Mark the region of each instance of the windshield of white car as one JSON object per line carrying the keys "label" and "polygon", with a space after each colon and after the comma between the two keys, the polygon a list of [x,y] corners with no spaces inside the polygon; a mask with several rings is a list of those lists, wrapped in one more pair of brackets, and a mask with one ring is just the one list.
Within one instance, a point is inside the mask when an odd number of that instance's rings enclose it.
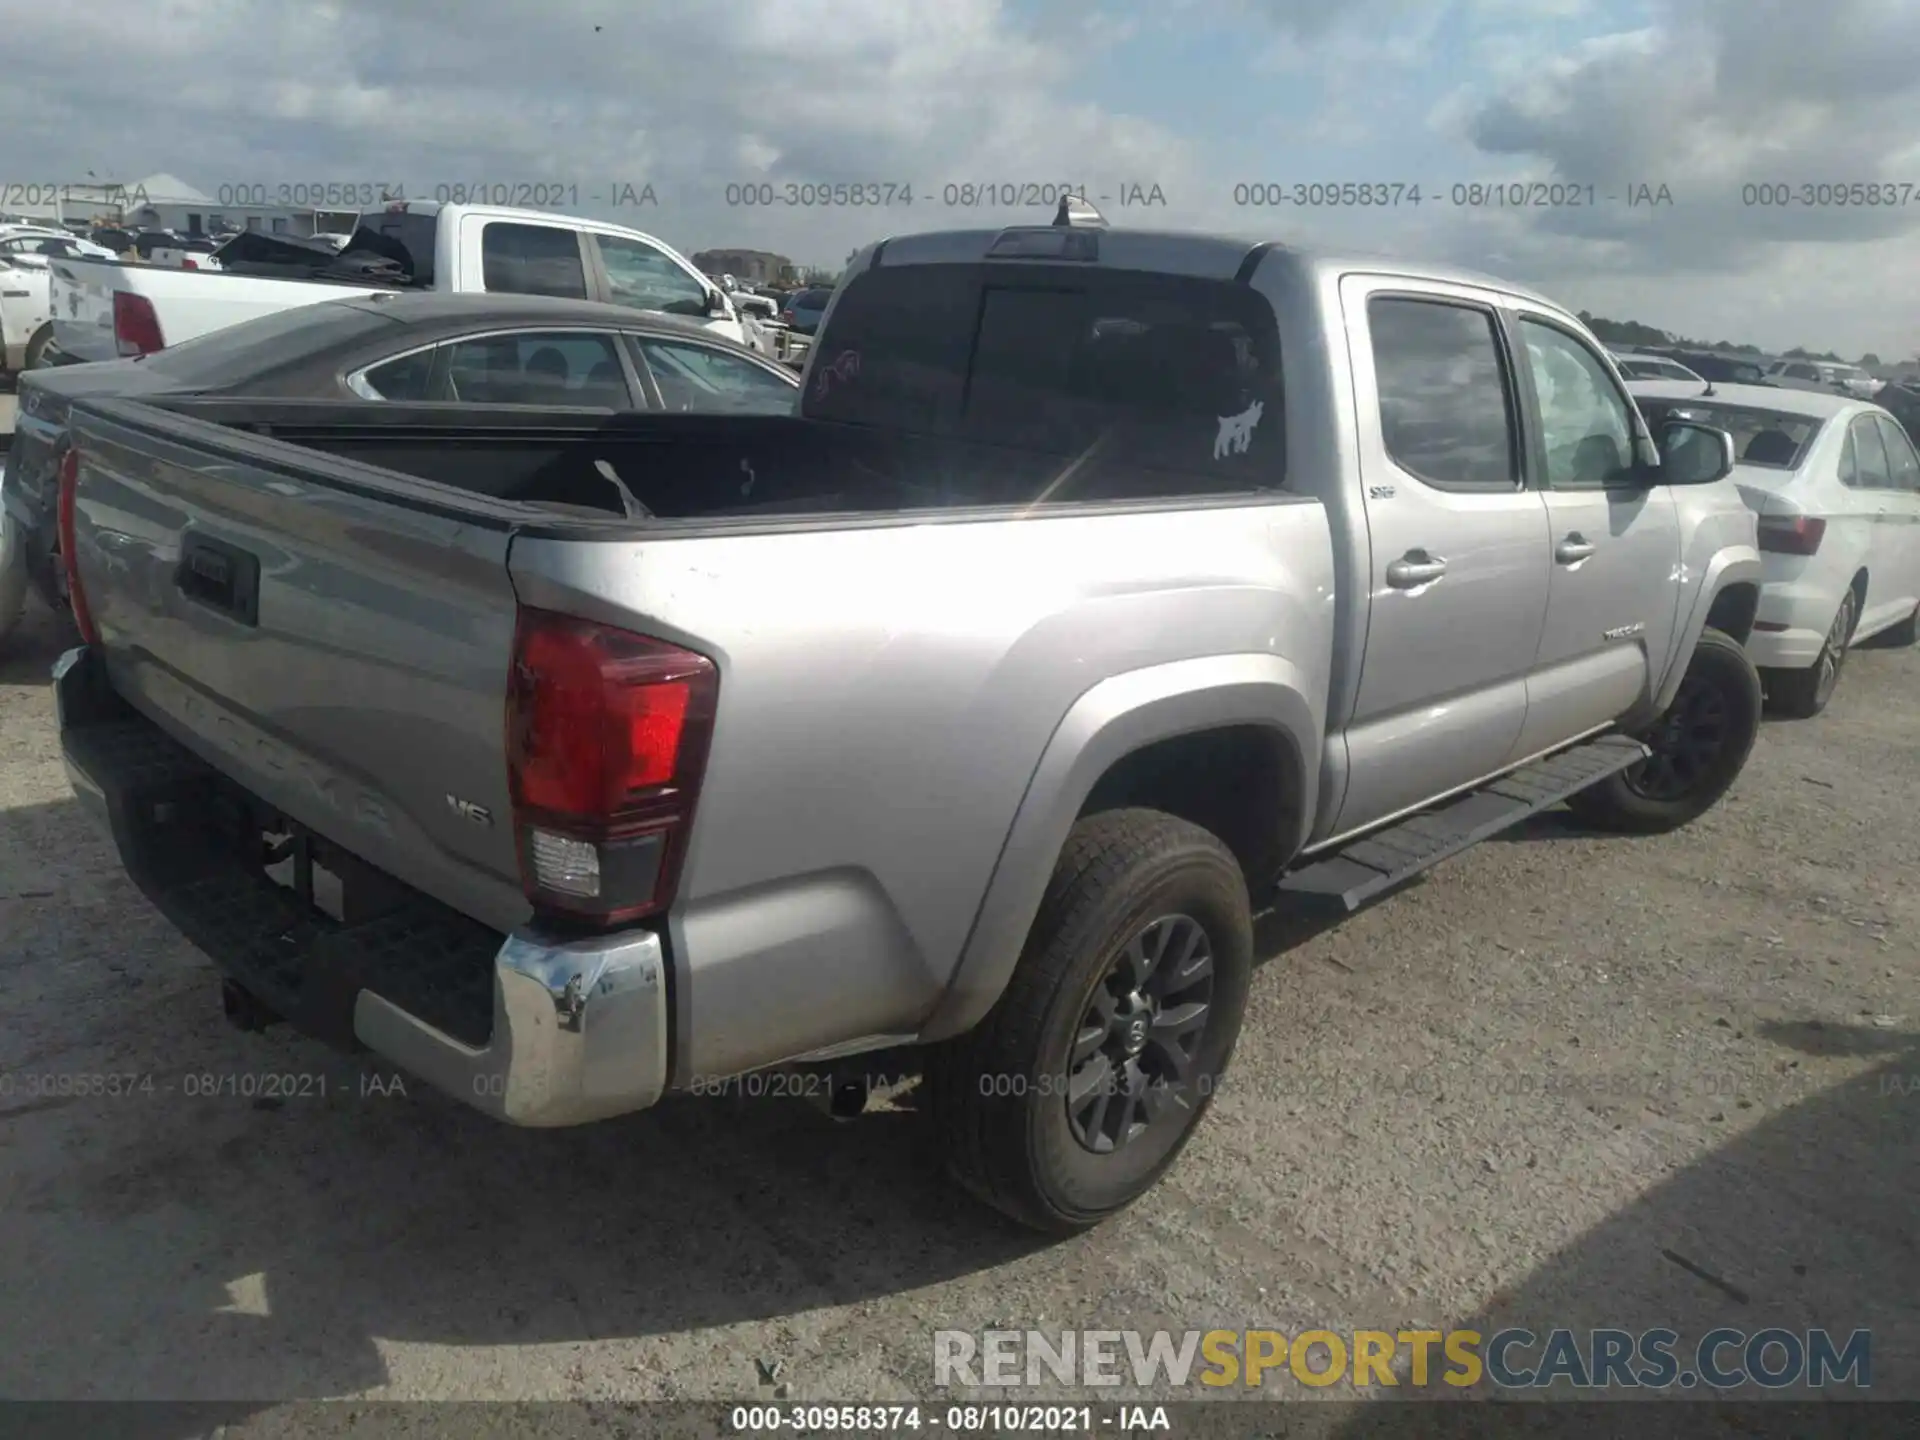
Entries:
{"label": "windshield of white car", "polygon": [[1656,431],[1669,420],[1689,420],[1726,430],[1733,435],[1738,464],[1791,471],[1799,465],[1824,422],[1816,418],[1750,407],[1705,403],[1694,400],[1654,400],[1642,398],[1637,402],[1650,427]]}

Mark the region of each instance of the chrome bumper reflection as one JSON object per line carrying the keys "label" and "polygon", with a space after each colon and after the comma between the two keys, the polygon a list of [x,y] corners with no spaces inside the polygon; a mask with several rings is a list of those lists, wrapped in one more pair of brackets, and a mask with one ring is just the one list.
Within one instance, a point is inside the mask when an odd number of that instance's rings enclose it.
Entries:
{"label": "chrome bumper reflection", "polygon": [[665,1090],[668,1017],[660,937],[644,931],[560,942],[524,931],[509,936],[495,959],[494,1026],[490,1044],[477,1050],[436,1030],[371,991],[360,992],[353,1024],[360,1041],[396,1065],[495,1117],[522,1126],[551,1127],[573,1125],[646,1108]]}

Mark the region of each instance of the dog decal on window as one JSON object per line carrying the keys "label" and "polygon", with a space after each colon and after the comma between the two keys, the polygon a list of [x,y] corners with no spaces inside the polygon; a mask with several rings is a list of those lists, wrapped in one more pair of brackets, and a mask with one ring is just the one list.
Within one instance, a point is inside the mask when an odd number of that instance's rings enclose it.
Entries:
{"label": "dog decal on window", "polygon": [[1232,454],[1243,454],[1249,451],[1254,430],[1260,422],[1264,408],[1263,402],[1255,401],[1245,410],[1235,415],[1217,418],[1219,427],[1212,456],[1217,460]]}

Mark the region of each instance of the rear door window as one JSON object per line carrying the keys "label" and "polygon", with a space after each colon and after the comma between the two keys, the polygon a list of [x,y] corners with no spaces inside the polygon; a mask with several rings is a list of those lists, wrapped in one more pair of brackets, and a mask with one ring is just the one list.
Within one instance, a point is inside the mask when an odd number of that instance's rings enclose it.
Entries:
{"label": "rear door window", "polygon": [[440,373],[436,384],[435,349],[429,348],[370,367],[348,378],[349,388],[356,394],[392,402],[425,402],[452,398],[446,393],[444,371]]}
{"label": "rear door window", "polygon": [[706,345],[641,337],[638,342],[660,393],[664,410],[679,412],[711,412],[745,414],[792,414],[796,409],[798,390],[789,380],[748,359]]}
{"label": "rear door window", "polygon": [[480,337],[448,345],[449,399],[470,403],[535,404],[621,409],[634,408],[613,336],[600,331],[530,331]]}
{"label": "rear door window", "polygon": [[1282,486],[1285,474],[1283,397],[1277,330],[1267,301],[1251,288],[1223,281],[1040,265],[1006,269],[958,265],[872,269],[847,284],[808,372],[807,413],[820,418],[925,433],[1044,460],[1027,472],[1040,477],[1039,493],[1018,496],[1024,502],[1233,493]]}
{"label": "rear door window", "polygon": [[1495,318],[1488,309],[1437,300],[1377,296],[1369,302],[1367,311],[1383,441],[1396,465],[1427,483],[1445,489],[1511,492],[1517,485],[1513,410]]}
{"label": "rear door window", "polygon": [[482,234],[483,283],[488,292],[543,295],[579,299],[587,298],[588,292],[579,236],[575,231],[552,226],[495,221],[485,225]]}

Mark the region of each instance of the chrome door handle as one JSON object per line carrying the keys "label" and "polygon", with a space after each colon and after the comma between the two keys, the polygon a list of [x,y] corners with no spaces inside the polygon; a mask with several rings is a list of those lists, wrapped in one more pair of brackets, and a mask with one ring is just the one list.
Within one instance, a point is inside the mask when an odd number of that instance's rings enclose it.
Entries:
{"label": "chrome door handle", "polygon": [[1415,549],[1388,565],[1385,576],[1390,587],[1401,589],[1414,589],[1441,578],[1446,573],[1447,563],[1443,558],[1432,556],[1423,550]]}
{"label": "chrome door handle", "polygon": [[1577,532],[1568,536],[1555,549],[1555,560],[1562,565],[1575,564],[1592,556],[1597,548],[1594,543],[1585,541]]}

